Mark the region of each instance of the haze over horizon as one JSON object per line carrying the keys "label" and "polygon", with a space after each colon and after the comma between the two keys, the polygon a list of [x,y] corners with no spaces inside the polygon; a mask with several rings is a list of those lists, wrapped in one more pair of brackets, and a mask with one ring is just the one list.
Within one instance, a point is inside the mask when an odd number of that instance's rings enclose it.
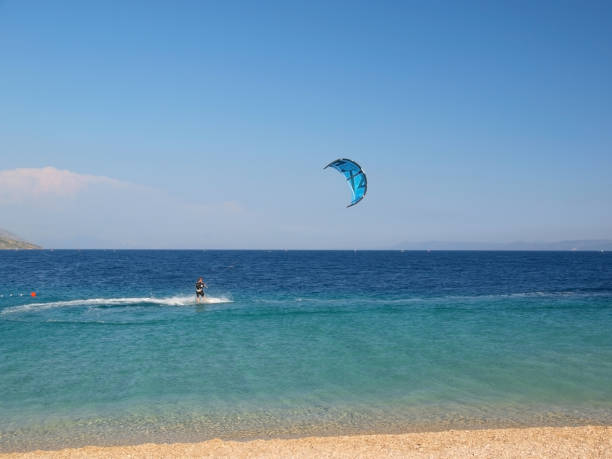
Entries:
{"label": "haze over horizon", "polygon": [[[470,241],[505,244],[517,241],[603,240],[612,238],[612,28],[612,5],[608,2],[469,3],[408,4],[347,2],[289,5],[283,2],[214,4],[187,1],[176,5],[138,2],[96,4],[0,2],[0,55],[4,64],[0,77],[0,227],[47,248],[167,248],[360,249],[393,247],[405,241]],[[369,181],[368,196],[349,210],[350,191],[337,172],[321,168],[337,157],[352,157],[364,167]]]}
{"label": "haze over horizon", "polygon": [[[502,243],[498,242],[456,241],[405,241],[395,244],[377,247],[361,248],[359,250],[372,250],[391,251],[395,250],[420,251],[472,251],[476,250],[495,251],[612,251],[612,239],[603,239],[601,240],[588,240],[544,241],[515,241]],[[0,249],[15,248],[48,249],[92,249],[87,247],[39,247],[32,241],[28,241],[0,226]],[[185,247],[181,249],[206,250],[215,250],[205,247]],[[117,247],[99,247],[92,250],[117,250]],[[289,250],[274,248],[260,248],[259,250]],[[237,250],[250,250],[247,248],[233,248]],[[233,250],[234,249],[215,248],[217,250]],[[321,250],[334,250],[333,247]],[[140,247],[138,249],[150,249],[152,248]],[[302,250],[295,247],[290,250]],[[355,250],[346,248],[341,250]]]}

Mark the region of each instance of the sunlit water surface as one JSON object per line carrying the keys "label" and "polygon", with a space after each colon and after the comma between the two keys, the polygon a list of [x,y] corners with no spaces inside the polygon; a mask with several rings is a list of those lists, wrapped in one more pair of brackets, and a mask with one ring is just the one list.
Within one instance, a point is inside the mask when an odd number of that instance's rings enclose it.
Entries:
{"label": "sunlit water surface", "polygon": [[[204,440],[215,437],[238,439],[333,434],[540,425],[612,424],[612,253],[483,252],[113,251],[0,251],[0,451],[102,444]],[[193,284],[201,274],[210,286],[207,304],[194,305]]]}

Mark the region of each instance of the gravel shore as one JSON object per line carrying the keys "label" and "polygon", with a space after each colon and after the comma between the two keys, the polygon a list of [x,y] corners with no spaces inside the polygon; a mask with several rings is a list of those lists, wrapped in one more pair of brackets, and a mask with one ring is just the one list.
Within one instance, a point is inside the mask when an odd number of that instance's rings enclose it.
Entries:
{"label": "gravel shore", "polygon": [[390,435],[367,435],[260,440],[241,442],[215,439],[198,443],[152,444],[105,447],[92,446],[54,451],[35,451],[20,453],[0,454],[0,458],[106,458],[119,457],[142,458],[222,457],[243,458],[278,457],[304,458],[317,457],[350,458],[410,457],[421,458],[461,458],[470,457],[521,458],[612,458],[612,426],[584,426],[580,427],[547,427],[512,429],[466,430]]}

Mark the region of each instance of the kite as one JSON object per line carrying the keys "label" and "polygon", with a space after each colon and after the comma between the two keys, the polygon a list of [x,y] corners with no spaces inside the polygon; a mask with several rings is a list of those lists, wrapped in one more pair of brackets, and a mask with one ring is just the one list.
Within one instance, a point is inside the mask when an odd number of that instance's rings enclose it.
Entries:
{"label": "kite", "polygon": [[324,169],[331,167],[335,169],[344,175],[352,192],[353,198],[351,202],[347,207],[351,207],[361,201],[364,197],[367,191],[367,181],[366,176],[361,167],[355,162],[349,159],[342,158],[331,162]]}

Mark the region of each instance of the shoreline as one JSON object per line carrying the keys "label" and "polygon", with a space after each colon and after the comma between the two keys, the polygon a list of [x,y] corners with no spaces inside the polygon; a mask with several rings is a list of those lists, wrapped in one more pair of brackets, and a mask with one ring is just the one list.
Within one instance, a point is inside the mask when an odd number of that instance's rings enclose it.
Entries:
{"label": "shoreline", "polygon": [[444,457],[457,458],[468,457],[553,457],[612,458],[612,426],[589,425],[576,427],[536,427],[472,430],[457,430],[396,434],[382,434],[321,437],[307,437],[288,439],[267,439],[240,441],[214,439],[195,443],[149,443],[127,446],[89,446],[48,451],[38,450],[24,452],[0,453],[1,459],[52,458],[95,458],[122,457],[140,458],[185,457],[387,457]]}

